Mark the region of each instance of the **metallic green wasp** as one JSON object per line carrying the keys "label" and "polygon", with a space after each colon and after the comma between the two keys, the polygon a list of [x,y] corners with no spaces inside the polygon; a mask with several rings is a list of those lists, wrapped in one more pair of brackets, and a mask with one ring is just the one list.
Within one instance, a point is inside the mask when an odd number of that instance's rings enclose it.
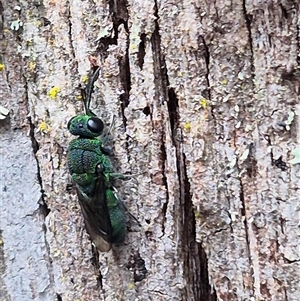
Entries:
{"label": "metallic green wasp", "polygon": [[109,152],[105,145],[109,136],[104,134],[104,126],[102,120],[97,117],[90,109],[91,96],[93,91],[93,86],[99,75],[99,68],[91,70],[88,83],[85,89],[81,89],[81,93],[85,108],[85,114],[77,115],[72,118],[68,123],[68,129],[72,135],[80,136],[78,138],[71,141],[69,145],[67,158],[68,162],[69,171],[75,184],[85,223],[86,229],[95,245],[100,251],[105,252],[110,250],[112,244],[119,244],[124,241],[126,229],[126,223],[124,206],[115,195],[112,183],[113,178],[120,177],[120,175],[114,173],[108,156]]}

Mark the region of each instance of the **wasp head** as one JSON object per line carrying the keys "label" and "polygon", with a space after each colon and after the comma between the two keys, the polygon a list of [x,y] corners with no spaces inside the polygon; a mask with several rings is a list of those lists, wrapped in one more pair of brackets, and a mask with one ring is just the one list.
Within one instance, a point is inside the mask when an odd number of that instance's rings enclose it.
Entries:
{"label": "wasp head", "polygon": [[68,123],[68,129],[72,135],[76,135],[82,137],[90,138],[94,138],[99,136],[103,133],[104,125],[101,119],[97,117],[93,116],[83,115],[77,115],[70,119]]}

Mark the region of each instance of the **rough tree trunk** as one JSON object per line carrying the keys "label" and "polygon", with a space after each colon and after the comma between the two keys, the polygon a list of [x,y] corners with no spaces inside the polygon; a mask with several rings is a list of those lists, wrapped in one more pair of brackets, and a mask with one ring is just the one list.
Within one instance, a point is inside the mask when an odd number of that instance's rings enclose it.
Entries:
{"label": "rough tree trunk", "polygon": [[[1,300],[21,301],[28,300],[88,301],[101,300],[192,300],[196,301],[273,300],[300,301],[299,198],[300,179],[299,56],[299,7],[296,1],[208,1],[158,1],[148,0],[90,1],[74,0],[22,1],[4,0],[0,5],[1,15],[1,105],[10,110],[9,117],[1,122],[1,222],[0,226],[1,244]],[[66,164],[66,151],[71,137],[66,128],[68,120],[83,109],[78,99],[80,83],[92,65],[101,65],[101,73],[94,96],[93,109],[109,126],[112,114],[117,116],[112,136],[116,171],[137,174],[133,179],[116,183],[121,197],[131,213],[139,219],[141,227],[131,220],[125,244],[107,253],[96,254],[85,230],[75,191],[67,188],[70,181]]]}

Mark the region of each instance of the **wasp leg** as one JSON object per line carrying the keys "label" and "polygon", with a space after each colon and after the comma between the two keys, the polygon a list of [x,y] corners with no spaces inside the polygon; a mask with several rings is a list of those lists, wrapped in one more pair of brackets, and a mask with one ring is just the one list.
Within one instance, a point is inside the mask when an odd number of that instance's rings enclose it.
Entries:
{"label": "wasp leg", "polygon": [[142,175],[143,173],[134,174],[130,174],[114,173],[109,173],[109,177],[116,179],[129,179],[139,175]]}
{"label": "wasp leg", "polygon": [[112,129],[115,123],[116,116],[114,114],[110,123],[110,126],[107,132],[108,133],[103,134],[103,136],[101,140],[102,140],[103,148],[105,149],[107,144],[109,144],[110,137],[112,132]]}
{"label": "wasp leg", "polygon": [[107,146],[102,146],[101,149],[102,153],[106,155],[111,156],[114,154],[112,148]]}

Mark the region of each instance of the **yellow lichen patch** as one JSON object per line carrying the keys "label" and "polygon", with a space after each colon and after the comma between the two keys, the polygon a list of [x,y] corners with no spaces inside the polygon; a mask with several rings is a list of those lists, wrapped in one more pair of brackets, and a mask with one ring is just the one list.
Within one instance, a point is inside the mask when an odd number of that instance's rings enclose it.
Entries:
{"label": "yellow lichen patch", "polygon": [[228,81],[227,79],[223,79],[221,82],[222,85],[227,85]]}
{"label": "yellow lichen patch", "polygon": [[55,99],[57,95],[61,90],[59,87],[55,86],[48,92],[48,96],[53,99]]}
{"label": "yellow lichen patch", "polygon": [[29,69],[33,71],[36,67],[36,62],[32,61],[30,61],[29,64]]}
{"label": "yellow lichen patch", "polygon": [[201,216],[199,211],[195,211],[194,213],[195,219],[199,219]]}
{"label": "yellow lichen patch", "polygon": [[129,283],[128,287],[130,288],[128,289],[132,289],[130,290],[134,289],[135,286],[134,283]]}
{"label": "yellow lichen patch", "polygon": [[77,100],[82,100],[82,95],[77,95]]}
{"label": "yellow lichen patch", "polygon": [[53,257],[59,257],[57,256],[61,255],[61,251],[58,249],[54,252]]}
{"label": "yellow lichen patch", "polygon": [[183,72],[182,71],[178,71],[177,74],[178,77],[183,77]]}
{"label": "yellow lichen patch", "polygon": [[42,121],[39,126],[38,128],[38,132],[39,131],[43,133],[47,133],[51,131],[51,127],[44,121]]}
{"label": "yellow lichen patch", "polygon": [[136,44],[131,44],[130,46],[130,50],[133,51],[137,50],[138,48]]}
{"label": "yellow lichen patch", "polygon": [[88,75],[84,75],[86,76],[83,76],[81,80],[83,83],[87,83],[89,78]]}
{"label": "yellow lichen patch", "polygon": [[203,109],[207,108],[208,104],[208,100],[204,98],[202,98],[203,99],[199,99],[201,100],[199,101],[201,106],[203,107],[201,108],[205,108]]}
{"label": "yellow lichen patch", "polygon": [[1,63],[0,64],[0,71],[3,71],[5,69],[5,65]]}
{"label": "yellow lichen patch", "polygon": [[26,46],[28,47],[33,46],[33,41],[29,39],[30,40],[26,40]]}
{"label": "yellow lichen patch", "polygon": [[189,132],[191,129],[191,124],[192,123],[188,122],[183,125],[185,126],[183,126],[185,131]]}
{"label": "yellow lichen patch", "polygon": [[52,46],[54,46],[56,42],[57,41],[53,38],[49,38],[48,40],[48,44]]}

